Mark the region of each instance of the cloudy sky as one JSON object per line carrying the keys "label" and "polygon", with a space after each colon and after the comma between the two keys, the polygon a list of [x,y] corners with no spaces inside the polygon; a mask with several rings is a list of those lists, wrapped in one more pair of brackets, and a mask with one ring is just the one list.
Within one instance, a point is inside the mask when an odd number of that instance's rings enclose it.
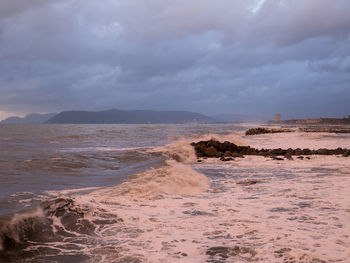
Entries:
{"label": "cloudy sky", "polygon": [[277,112],[288,118],[296,117],[345,116],[350,115],[350,0],[140,0],[0,0],[0,119],[12,114],[21,115],[32,112],[54,112],[71,109],[100,110],[112,108],[129,109],[186,110],[196,111],[210,115],[222,113],[243,114],[266,118]]}

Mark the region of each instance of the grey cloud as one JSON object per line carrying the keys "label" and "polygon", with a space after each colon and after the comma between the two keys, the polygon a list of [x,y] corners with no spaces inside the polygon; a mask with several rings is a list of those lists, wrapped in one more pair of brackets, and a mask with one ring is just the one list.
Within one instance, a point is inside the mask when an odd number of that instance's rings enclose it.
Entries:
{"label": "grey cloud", "polygon": [[277,42],[278,44],[285,45],[297,43],[306,39],[325,36],[332,37],[337,37],[349,35],[350,30],[350,18],[347,14],[350,9],[350,2],[345,0],[334,1],[332,0],[322,0],[324,1],[312,0],[306,1],[298,0],[294,1],[282,0],[277,1],[273,0],[265,0],[258,12],[251,21],[250,25],[254,32],[258,38],[265,41],[269,40]]}
{"label": "grey cloud", "polygon": [[50,2],[51,1],[45,0],[24,0],[26,1],[20,0],[2,0],[0,4],[0,19],[6,18],[12,15],[16,15],[17,14],[36,7],[41,6]]}
{"label": "grey cloud", "polygon": [[222,112],[245,113],[266,117],[277,111],[293,116],[310,115],[346,115],[350,109],[344,98],[349,98],[350,38],[350,3],[346,0],[293,0],[266,0],[253,12],[256,1],[208,0],[195,1],[181,0],[125,1],[107,0],[102,3],[91,0],[31,1],[6,1],[0,2],[0,110],[24,113],[35,111],[43,112],[70,109],[103,109],[115,107],[123,108],[180,109],[193,110],[211,114]]}

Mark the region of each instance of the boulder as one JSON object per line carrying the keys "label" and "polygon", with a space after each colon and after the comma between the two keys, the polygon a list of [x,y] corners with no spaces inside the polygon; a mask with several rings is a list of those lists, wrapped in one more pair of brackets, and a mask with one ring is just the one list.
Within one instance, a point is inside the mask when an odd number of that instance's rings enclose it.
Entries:
{"label": "boulder", "polygon": [[306,148],[302,150],[304,156],[305,155],[310,155],[314,152],[313,151],[307,148]]}
{"label": "boulder", "polygon": [[293,151],[294,155],[302,155],[303,153],[303,151],[299,148],[298,148]]}
{"label": "boulder", "polygon": [[216,157],[217,153],[217,151],[214,146],[212,146],[208,147],[205,151],[205,156],[210,157]]}
{"label": "boulder", "polygon": [[231,157],[232,156],[232,152],[228,151],[225,151],[223,155],[225,157]]}
{"label": "boulder", "polygon": [[223,156],[223,152],[218,151],[216,155],[216,158],[219,158]]}
{"label": "boulder", "polygon": [[287,151],[287,152],[284,156],[285,158],[289,160],[293,160],[292,153]]}
{"label": "boulder", "polygon": [[255,128],[253,128],[246,131],[245,134],[246,136],[253,135],[265,134],[270,133],[270,130],[265,128],[259,127]]}
{"label": "boulder", "polygon": [[231,157],[230,157],[221,157],[220,160],[223,161],[231,161],[235,159]]}
{"label": "boulder", "polygon": [[243,180],[236,183],[243,186],[248,186],[253,185],[258,183],[260,181],[253,179],[245,179],[247,180]]}
{"label": "boulder", "polygon": [[276,156],[272,156],[270,157],[274,160],[284,160],[284,158],[281,158]]}
{"label": "boulder", "polygon": [[317,154],[322,155],[329,155],[329,150],[324,148],[317,150]]}
{"label": "boulder", "polygon": [[226,141],[223,143],[219,144],[218,149],[219,150],[223,152],[224,152],[231,148],[231,143],[227,141]]}

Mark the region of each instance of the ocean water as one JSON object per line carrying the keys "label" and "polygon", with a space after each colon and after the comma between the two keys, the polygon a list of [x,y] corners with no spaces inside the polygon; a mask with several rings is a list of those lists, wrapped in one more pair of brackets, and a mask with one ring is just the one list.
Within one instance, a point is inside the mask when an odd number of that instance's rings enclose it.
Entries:
{"label": "ocean water", "polygon": [[306,262],[350,262],[350,159],[340,156],[312,156],[310,160],[278,161],[263,157],[253,156],[222,162],[216,159],[203,159],[198,162],[190,142],[213,138],[260,148],[350,148],[350,136],[346,134],[306,133],[299,132],[253,136],[244,136],[244,131],[253,125],[215,124],[152,125],[66,125],[0,126],[0,262]]}

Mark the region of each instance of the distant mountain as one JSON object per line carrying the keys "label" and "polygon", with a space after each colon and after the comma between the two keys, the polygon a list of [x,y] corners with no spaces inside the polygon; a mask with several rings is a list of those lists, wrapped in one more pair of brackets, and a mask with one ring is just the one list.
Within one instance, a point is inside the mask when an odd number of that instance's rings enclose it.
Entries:
{"label": "distant mountain", "polygon": [[112,110],[98,111],[65,111],[60,113],[46,121],[46,123],[53,124],[131,124],[154,123],[173,123],[196,122],[211,122],[215,120],[202,114],[184,111],[164,111],[142,110],[135,110],[127,111],[116,109],[110,109]]}
{"label": "distant mountain", "polygon": [[48,120],[58,114],[56,113],[42,114],[38,114],[34,113],[32,114],[30,114],[22,118],[23,117],[10,117],[0,122],[0,124],[42,124],[46,122]]}

